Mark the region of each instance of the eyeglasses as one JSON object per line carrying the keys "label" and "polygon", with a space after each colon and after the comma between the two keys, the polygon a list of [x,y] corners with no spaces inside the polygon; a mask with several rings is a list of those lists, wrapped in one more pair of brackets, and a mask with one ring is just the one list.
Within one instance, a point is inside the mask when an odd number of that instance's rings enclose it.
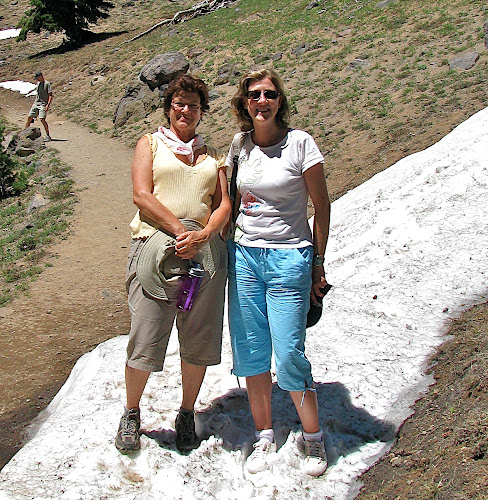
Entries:
{"label": "eyeglasses", "polygon": [[195,112],[201,109],[202,108],[198,104],[190,103],[176,102],[172,102],[171,105],[176,111],[182,111],[187,107],[191,112]]}
{"label": "eyeglasses", "polygon": [[251,100],[258,101],[261,97],[261,95],[264,95],[265,99],[268,100],[272,100],[277,99],[280,95],[281,94],[277,91],[273,90],[249,90],[251,91],[247,91],[247,98]]}

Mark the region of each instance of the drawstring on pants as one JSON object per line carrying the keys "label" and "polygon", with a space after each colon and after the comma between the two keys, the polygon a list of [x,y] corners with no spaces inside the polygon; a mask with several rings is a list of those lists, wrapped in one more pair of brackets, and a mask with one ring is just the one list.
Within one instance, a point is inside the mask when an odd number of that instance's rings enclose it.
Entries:
{"label": "drawstring on pants", "polygon": [[[239,378],[237,375],[235,375],[237,380],[237,383],[240,390],[241,388]],[[231,375],[234,375],[233,369],[230,370]]]}
{"label": "drawstring on pants", "polygon": [[316,393],[316,388],[314,387],[306,387],[304,391],[303,392],[302,398],[301,402],[300,407],[303,407],[303,405],[305,397],[307,391],[311,391]]}

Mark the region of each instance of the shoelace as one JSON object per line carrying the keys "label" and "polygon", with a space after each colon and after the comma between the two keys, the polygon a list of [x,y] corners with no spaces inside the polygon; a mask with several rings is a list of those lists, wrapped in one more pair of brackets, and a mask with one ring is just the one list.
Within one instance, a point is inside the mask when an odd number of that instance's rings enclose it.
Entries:
{"label": "shoelace", "polygon": [[190,414],[186,415],[184,414],[180,414],[179,420],[183,421],[182,422],[182,428],[181,433],[185,438],[188,437],[193,437],[194,432],[193,429],[192,415]]}
{"label": "shoelace", "polygon": [[136,433],[137,431],[137,424],[135,420],[128,418],[126,418],[124,422],[125,425],[123,427],[122,434],[125,436],[130,436]]}
{"label": "shoelace", "polygon": [[267,454],[271,444],[268,440],[263,439],[253,444],[254,450],[252,454],[252,459],[264,459]]}
{"label": "shoelace", "polygon": [[314,458],[323,459],[321,442],[319,441],[316,441],[312,442],[308,442],[308,455],[310,458]]}

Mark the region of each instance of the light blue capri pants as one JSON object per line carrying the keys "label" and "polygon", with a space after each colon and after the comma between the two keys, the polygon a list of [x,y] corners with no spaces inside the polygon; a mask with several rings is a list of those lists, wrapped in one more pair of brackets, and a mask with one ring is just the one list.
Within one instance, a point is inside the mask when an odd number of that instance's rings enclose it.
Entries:
{"label": "light blue capri pants", "polygon": [[313,382],[310,363],[304,354],[305,344],[306,319],[310,303],[310,292],[312,283],[311,270],[313,247],[277,249],[247,247],[228,241],[229,255],[229,322],[233,355],[233,373],[240,377],[254,376],[269,371],[271,367],[271,356],[274,351],[278,385],[281,389],[289,391],[305,391],[313,388]]}

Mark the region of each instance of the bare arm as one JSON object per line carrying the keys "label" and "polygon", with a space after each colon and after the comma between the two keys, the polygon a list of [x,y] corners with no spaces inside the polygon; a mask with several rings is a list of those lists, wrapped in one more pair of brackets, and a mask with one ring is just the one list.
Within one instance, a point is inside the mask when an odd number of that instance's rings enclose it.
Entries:
{"label": "bare arm", "polygon": [[53,97],[53,96],[52,92],[48,94],[48,101],[45,107],[45,109],[46,113],[47,113],[52,101]]}
{"label": "bare arm", "polygon": [[227,222],[230,215],[231,205],[227,189],[227,182],[225,168],[221,168],[218,172],[218,177],[216,191],[213,197],[212,204],[212,212],[206,227],[200,231],[184,232],[177,237],[176,249],[179,256],[183,258],[192,258],[204,243],[219,233]]}
{"label": "bare arm", "polygon": [[170,210],[157,200],[153,193],[153,174],[152,170],[153,158],[149,140],[145,135],[138,141],[133,160],[131,169],[131,173],[133,188],[133,202],[143,214],[155,222],[166,231],[177,236],[186,231],[184,226]]}
{"label": "bare arm", "polygon": [[[329,233],[330,219],[330,202],[322,162],[310,168],[304,173],[304,177],[309,195],[310,195],[315,211],[313,230],[313,239],[314,255],[324,255]],[[324,295],[318,290],[326,285],[324,266],[312,266],[312,278],[313,282],[311,294],[313,299],[317,296]]]}

